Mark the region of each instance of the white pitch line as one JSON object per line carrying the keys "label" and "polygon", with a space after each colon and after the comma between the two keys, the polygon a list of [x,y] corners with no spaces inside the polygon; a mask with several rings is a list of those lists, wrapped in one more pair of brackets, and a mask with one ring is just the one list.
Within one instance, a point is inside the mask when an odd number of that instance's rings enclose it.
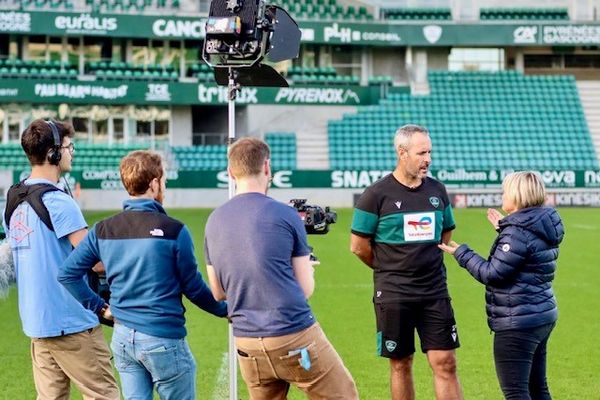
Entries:
{"label": "white pitch line", "polygon": [[213,400],[227,400],[229,397],[229,386],[228,382],[229,372],[229,363],[228,352],[223,352],[222,359],[220,367],[218,371],[216,380],[213,392],[211,398]]}
{"label": "white pitch line", "polygon": [[598,228],[595,226],[583,224],[573,224],[572,226],[575,228],[587,230],[595,230]]}

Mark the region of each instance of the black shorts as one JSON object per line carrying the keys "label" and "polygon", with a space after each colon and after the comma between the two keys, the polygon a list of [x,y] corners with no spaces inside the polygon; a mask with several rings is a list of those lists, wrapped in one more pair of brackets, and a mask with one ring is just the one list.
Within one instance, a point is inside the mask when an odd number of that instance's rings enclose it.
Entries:
{"label": "black shorts", "polygon": [[377,327],[377,340],[378,354],[383,357],[398,359],[404,358],[415,352],[414,330],[418,332],[421,344],[421,349],[425,353],[429,350],[450,350],[460,347],[453,310],[449,298],[424,301],[375,304],[375,308]]}

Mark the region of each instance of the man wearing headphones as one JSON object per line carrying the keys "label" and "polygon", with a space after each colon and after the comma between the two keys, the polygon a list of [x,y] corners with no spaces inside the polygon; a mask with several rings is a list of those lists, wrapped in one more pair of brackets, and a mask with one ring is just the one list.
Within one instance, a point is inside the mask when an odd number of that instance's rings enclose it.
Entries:
{"label": "man wearing headphones", "polygon": [[[3,219],[15,262],[20,314],[24,333],[31,338],[31,354],[33,366],[33,375],[38,399],[69,399],[70,383],[76,384],[84,399],[119,399],[119,393],[110,360],[110,353],[99,324],[98,316],[78,303],[57,280],[58,269],[73,249],[87,234],[87,225],[77,204],[69,195],[57,188],[61,173],[71,171],[74,149],[71,137],[74,132],[70,125],[52,121],[36,119],[26,128],[21,137],[21,145],[31,164],[31,175],[25,181],[9,190],[6,209]],[[41,190],[44,194],[30,197],[28,191]]]}

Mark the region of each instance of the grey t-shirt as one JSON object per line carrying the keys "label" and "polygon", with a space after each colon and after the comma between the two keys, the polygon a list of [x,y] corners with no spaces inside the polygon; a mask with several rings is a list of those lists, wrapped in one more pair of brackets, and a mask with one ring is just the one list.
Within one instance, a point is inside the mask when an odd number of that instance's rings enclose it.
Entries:
{"label": "grey t-shirt", "polygon": [[294,275],[291,261],[292,257],[305,256],[310,253],[304,226],[295,209],[260,193],[244,193],[236,196],[212,212],[208,220],[205,231],[205,255],[207,264],[212,265],[227,297],[228,305],[228,313],[232,321],[234,335],[240,337],[266,337],[279,336],[298,332],[314,324],[315,320],[301,288]]}

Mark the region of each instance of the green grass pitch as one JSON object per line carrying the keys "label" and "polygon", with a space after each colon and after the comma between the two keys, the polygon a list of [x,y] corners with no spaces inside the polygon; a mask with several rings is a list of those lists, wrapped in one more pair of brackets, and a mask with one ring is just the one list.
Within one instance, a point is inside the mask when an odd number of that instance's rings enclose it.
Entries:
{"label": "green grass pitch", "polygon": [[[557,274],[554,286],[559,305],[559,321],[550,340],[548,370],[550,388],[555,399],[562,400],[600,399],[600,347],[596,342],[600,329],[600,249],[600,211],[593,209],[560,209],[566,228],[566,236],[561,249]],[[316,270],[316,290],[310,301],[316,316],[354,377],[362,399],[373,400],[388,399],[388,362],[375,355],[375,343],[371,272],[349,252],[349,229],[352,210],[338,210],[340,216],[328,235],[308,237],[322,263]],[[492,357],[492,336],[487,326],[484,307],[484,288],[448,256],[446,260],[449,285],[457,320],[462,347],[457,351],[460,377],[466,399],[494,400],[502,398],[495,375]],[[199,399],[227,399],[228,382],[222,365],[227,347],[227,325],[224,321],[205,314],[187,303],[188,340],[198,363],[197,383]],[[22,333],[17,310],[17,292],[12,288],[8,299],[0,300],[1,329],[0,344],[0,399],[30,399],[35,397],[29,354],[29,340]],[[452,238],[460,243],[467,243],[486,256],[495,234],[486,220],[484,209],[455,210],[457,228]],[[202,245],[203,229],[209,210],[172,210],[171,215],[184,221],[192,231],[199,261],[203,271]],[[419,352],[415,357],[414,372],[417,398],[434,399],[430,370],[423,355]],[[112,213],[89,212],[85,214],[90,223]],[[239,379],[239,398],[247,399],[244,383]],[[303,399],[302,393],[292,388],[289,399]],[[110,328],[105,328],[106,337],[110,337]],[[72,398],[81,398],[75,389]],[[230,247],[235,251],[235,242]]]}

